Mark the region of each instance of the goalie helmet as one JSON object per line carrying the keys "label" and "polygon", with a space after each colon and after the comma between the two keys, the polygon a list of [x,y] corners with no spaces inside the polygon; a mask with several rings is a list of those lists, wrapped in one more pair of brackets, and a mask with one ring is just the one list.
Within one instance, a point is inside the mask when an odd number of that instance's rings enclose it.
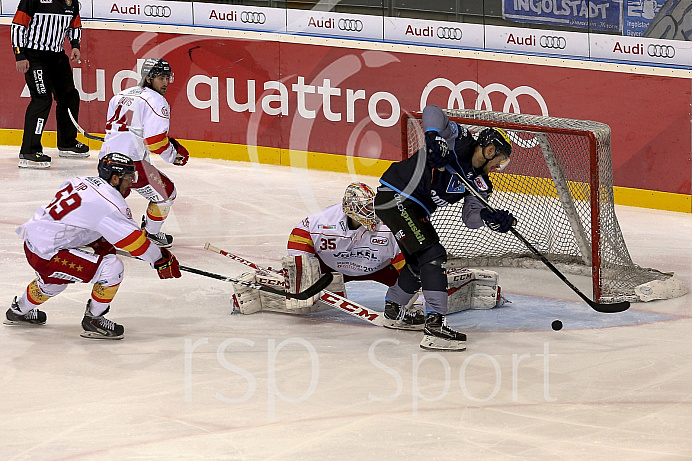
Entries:
{"label": "goalie helmet", "polygon": [[368,185],[361,182],[354,182],[347,186],[342,202],[342,208],[344,213],[349,217],[366,227],[368,231],[372,231],[378,225],[380,221],[375,214],[374,207],[374,201],[375,193]]}
{"label": "goalie helmet", "polygon": [[169,83],[172,83],[174,79],[174,75],[168,62],[165,59],[147,58],[143,64],[141,70],[141,77],[140,86],[146,86],[146,78],[148,77],[152,79],[160,75],[170,76]]}
{"label": "goalie helmet", "polygon": [[[113,152],[106,155],[98,161],[98,171],[99,177],[110,183],[113,174],[121,177],[127,174],[131,174],[135,175],[136,171],[134,161],[128,157],[120,153]],[[136,183],[136,178],[132,180]]]}

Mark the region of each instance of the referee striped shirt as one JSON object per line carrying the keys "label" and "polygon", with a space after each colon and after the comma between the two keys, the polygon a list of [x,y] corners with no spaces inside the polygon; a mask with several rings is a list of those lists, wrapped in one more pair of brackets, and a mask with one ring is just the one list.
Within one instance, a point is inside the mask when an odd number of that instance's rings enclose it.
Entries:
{"label": "referee striped shirt", "polygon": [[44,51],[63,52],[63,45],[66,37],[73,48],[79,48],[81,37],[81,20],[79,14],[78,0],[20,0],[17,11],[13,19],[11,27],[11,39],[14,52],[17,61],[25,59],[24,50],[28,49]]}

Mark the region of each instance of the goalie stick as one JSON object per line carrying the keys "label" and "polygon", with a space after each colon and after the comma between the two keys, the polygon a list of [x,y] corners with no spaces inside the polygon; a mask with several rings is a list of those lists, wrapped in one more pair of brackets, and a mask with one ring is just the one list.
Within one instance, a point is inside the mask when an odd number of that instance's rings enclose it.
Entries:
{"label": "goalie stick", "polygon": [[[372,310],[328,290],[323,290],[319,300],[325,304],[354,316],[373,325],[379,326],[383,326],[383,313]],[[262,267],[244,258],[227,252],[206,242],[204,248],[220,254],[256,270],[268,273],[273,273],[279,275],[284,275],[280,272],[269,268]]]}
{"label": "goalie stick", "polygon": [[86,132],[78,123],[71,112],[71,111],[68,107],[68,114],[72,122],[79,132],[80,133],[85,137],[89,139],[90,139],[103,142],[106,138],[95,135]]}
{"label": "goalie stick", "polygon": [[[629,301],[624,301],[610,304],[598,303],[590,299],[585,295],[573,284],[537,249],[513,226],[509,230],[557,276],[571,289],[594,310],[601,313],[617,313],[625,311],[630,307]],[[460,180],[465,186],[491,213],[497,212],[488,202],[469,182],[465,177],[454,170],[454,168],[449,165],[445,167]]]}

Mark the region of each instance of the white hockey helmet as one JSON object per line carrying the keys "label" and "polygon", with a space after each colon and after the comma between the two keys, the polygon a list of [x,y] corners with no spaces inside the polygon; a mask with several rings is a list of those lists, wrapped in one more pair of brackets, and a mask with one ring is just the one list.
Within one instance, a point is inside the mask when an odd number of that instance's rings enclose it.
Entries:
{"label": "white hockey helmet", "polygon": [[375,193],[368,185],[361,182],[355,182],[348,185],[345,191],[342,203],[343,212],[349,217],[366,227],[367,231],[372,231],[378,225],[380,221],[375,214],[374,205],[374,201]]}

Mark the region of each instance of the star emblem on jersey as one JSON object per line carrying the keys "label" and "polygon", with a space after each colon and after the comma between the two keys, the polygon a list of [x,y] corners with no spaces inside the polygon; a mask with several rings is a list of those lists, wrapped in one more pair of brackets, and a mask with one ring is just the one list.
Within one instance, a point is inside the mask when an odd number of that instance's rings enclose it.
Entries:
{"label": "star emblem on jersey", "polygon": [[465,191],[465,187],[464,183],[455,176],[452,176],[448,185],[446,193],[464,193]]}

